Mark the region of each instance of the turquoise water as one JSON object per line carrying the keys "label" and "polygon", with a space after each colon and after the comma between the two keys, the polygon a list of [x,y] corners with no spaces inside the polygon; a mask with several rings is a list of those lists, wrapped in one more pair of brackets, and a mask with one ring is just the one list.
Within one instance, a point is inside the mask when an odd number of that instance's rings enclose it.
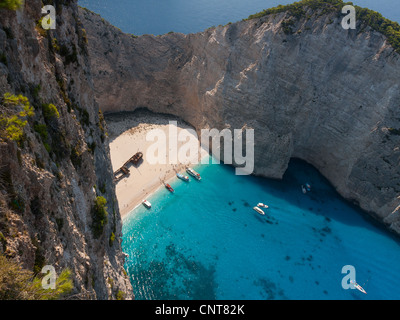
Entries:
{"label": "turquoise water", "polygon": [[[200,32],[212,26],[224,25],[230,22],[235,22],[268,8],[274,7],[280,4],[288,4],[296,1],[290,0],[194,0],[189,1],[183,0],[116,0],[112,1],[106,0],[79,0],[79,5],[83,6],[99,14],[113,25],[118,27],[124,32],[138,35],[147,34],[159,35],[172,31],[186,33]],[[367,7],[381,13],[386,17],[392,20],[400,22],[400,7],[397,0],[353,0],[353,3],[362,7]]]}
{"label": "turquoise water", "polygon": [[[202,165],[195,168],[202,176],[202,181],[198,182],[193,179],[188,183],[176,179],[170,183],[175,190],[173,195],[164,188],[148,199],[154,206],[149,210],[140,206],[125,218],[123,226],[123,251],[129,255],[125,267],[131,279],[136,299],[299,299],[400,299],[400,242],[356,208],[344,201],[314,168],[300,161],[293,160],[282,181],[269,180],[251,176],[235,176],[233,167],[222,165]],[[367,291],[367,295],[352,289],[344,290],[340,284],[344,276],[341,272],[343,265],[353,265],[356,270],[356,279]],[[269,205],[265,216],[261,216],[251,208],[259,202],[263,202]],[[305,195],[301,192],[300,185],[308,181],[313,187],[312,192]]]}

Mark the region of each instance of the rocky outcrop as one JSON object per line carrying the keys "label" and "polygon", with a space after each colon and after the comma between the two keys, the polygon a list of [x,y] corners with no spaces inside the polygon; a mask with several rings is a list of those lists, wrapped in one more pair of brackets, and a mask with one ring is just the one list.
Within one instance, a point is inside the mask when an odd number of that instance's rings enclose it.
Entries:
{"label": "rocky outcrop", "polygon": [[[124,297],[128,299],[133,297],[131,284],[123,268],[124,258],[121,248],[121,222],[114,190],[113,176],[104,122],[94,99],[92,75],[88,58],[85,33],[78,15],[78,7],[75,1],[56,1],[57,21],[57,30],[43,30],[40,25],[42,0],[25,1],[24,7],[17,11],[0,10],[0,96],[7,92],[27,96],[36,114],[29,119],[24,131],[25,137],[18,143],[2,136],[0,140],[0,253],[21,263],[24,268],[40,273],[42,265],[53,265],[59,274],[63,269],[70,268],[74,287],[71,298],[86,299],[112,299]],[[96,198],[101,196],[107,200],[108,217],[100,235],[95,237],[93,230],[95,217],[94,206]],[[49,103],[55,105],[60,116],[50,116],[44,111]],[[4,112],[4,106],[0,106],[0,113]]]}
{"label": "rocky outcrop", "polygon": [[390,45],[384,35],[364,26],[358,20],[357,30],[344,30],[341,26],[342,17],[340,13],[308,9],[302,17],[293,18],[288,11],[206,30],[201,33],[187,35],[174,33],[161,36],[144,35],[140,37],[124,34],[93,13],[81,8],[80,16],[87,33],[90,61],[96,100],[103,112],[131,111],[143,106],[153,111],[177,115],[199,130],[203,128],[253,128],[255,132],[255,174],[273,178],[282,178],[291,157],[300,158],[314,165],[335,187],[342,196],[354,202],[400,234],[400,93],[399,88],[400,56]]}

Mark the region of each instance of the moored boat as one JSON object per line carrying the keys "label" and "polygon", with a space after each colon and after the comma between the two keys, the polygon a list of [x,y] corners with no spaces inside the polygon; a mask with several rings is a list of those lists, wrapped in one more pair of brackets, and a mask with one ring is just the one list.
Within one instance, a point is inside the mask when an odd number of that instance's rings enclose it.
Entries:
{"label": "moored boat", "polygon": [[142,202],[145,207],[147,208],[151,208],[151,203],[147,200],[143,200]]}
{"label": "moored boat", "polygon": [[189,177],[180,173],[178,173],[176,174],[178,178],[184,181],[189,182]]}
{"label": "moored boat", "polygon": [[199,180],[200,182],[201,178],[200,174],[196,172],[196,171],[191,168],[187,168],[186,170],[187,172],[198,180]]}
{"label": "moored boat", "polygon": [[257,212],[262,215],[265,215],[264,211],[258,207],[257,206],[252,208]]}
{"label": "moored boat", "polygon": [[165,184],[165,186],[169,191],[173,193],[174,191],[174,190],[169,184]]}
{"label": "moored boat", "polygon": [[309,183],[304,184],[306,185],[301,185],[302,191],[305,195],[306,193],[311,191],[311,187]]}
{"label": "moored boat", "polygon": [[267,205],[262,203],[258,203],[257,206],[259,207],[266,208],[270,207]]}

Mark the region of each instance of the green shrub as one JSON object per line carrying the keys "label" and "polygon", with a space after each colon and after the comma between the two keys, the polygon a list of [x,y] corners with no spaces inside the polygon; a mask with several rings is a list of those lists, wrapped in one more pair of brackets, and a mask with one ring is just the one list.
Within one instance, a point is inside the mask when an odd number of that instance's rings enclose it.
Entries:
{"label": "green shrub", "polygon": [[35,28],[36,30],[42,37],[46,38],[47,36],[47,30],[45,29],[43,29],[42,23],[43,17],[41,17],[37,22]]}
{"label": "green shrub", "polygon": [[39,134],[43,142],[47,141],[48,135],[47,126],[44,124],[38,124],[34,125],[34,130]]}
{"label": "green shrub", "polygon": [[266,9],[258,13],[249,16],[246,20],[258,18],[272,14],[277,14],[283,12],[289,12],[290,14],[298,19],[305,15],[305,7],[309,7],[313,10],[320,9],[324,9],[324,12],[337,11],[341,9],[344,5],[343,0],[302,0],[304,1],[296,2],[291,4],[285,5],[279,5],[276,7]]}
{"label": "green shrub", "polygon": [[3,251],[6,251],[7,240],[6,239],[2,232],[0,232],[0,242],[2,245]]}
{"label": "green shrub", "polygon": [[86,144],[88,145],[88,149],[93,155],[94,153],[96,148],[96,144],[94,141],[91,143]]}
{"label": "green shrub", "polygon": [[356,10],[357,20],[361,20],[364,24],[381,33],[385,35],[388,39],[388,41],[396,51],[396,52],[400,53],[400,27],[399,23],[390,20],[385,18],[379,13],[372,10],[366,8],[362,8],[358,6],[355,6]]}
{"label": "green shrub", "polygon": [[22,269],[20,265],[13,261],[9,260],[0,253],[0,300],[15,300],[26,299],[29,297],[30,285],[32,285],[32,278],[33,274],[28,270]]}
{"label": "green shrub", "polygon": [[116,295],[116,300],[125,300],[125,293],[123,291],[119,290],[118,291]]}
{"label": "green shrub", "polygon": [[[0,137],[7,138],[14,141],[18,143],[22,143],[24,138],[24,132],[23,130],[27,123],[27,118],[34,116],[33,108],[30,106],[28,98],[21,95],[16,96],[9,93],[5,93],[3,97],[2,103],[6,108],[5,112],[0,116]],[[22,108],[22,111],[18,112],[17,108]]]}
{"label": "green shrub", "polygon": [[108,221],[108,214],[107,209],[105,206],[107,202],[105,198],[101,196],[97,196],[95,202],[93,209],[93,233],[95,237],[96,238],[97,238],[102,235],[104,228]]}
{"label": "green shrub", "polygon": [[99,187],[100,192],[103,194],[107,193],[106,192],[106,184],[103,182],[102,182]]}
{"label": "green shrub", "polygon": [[[71,63],[78,63],[78,53],[75,45],[73,43],[70,47],[64,44],[60,46],[60,50],[59,51],[60,55],[64,57],[65,59],[65,65],[67,65]],[[72,48],[72,52],[70,52],[70,48]]]}
{"label": "green shrub", "polygon": [[39,84],[36,86],[35,86],[33,94],[35,98],[36,96],[36,99],[39,95],[39,93],[41,89],[41,85]]}
{"label": "green shrub", "polygon": [[48,153],[49,153],[52,151],[51,147],[48,142],[48,138],[49,134],[48,133],[47,126],[44,124],[35,124],[34,127],[35,132],[37,132],[40,136],[44,146]]}
{"label": "green shrub", "polygon": [[23,130],[27,123],[26,119],[25,121],[18,117],[18,116],[15,115],[11,117],[3,120],[5,124],[6,128],[7,137],[11,140],[18,142],[22,142],[24,133]]}
{"label": "green shrub", "polygon": [[57,218],[55,219],[56,221],[58,231],[61,231],[63,227],[64,223],[64,222],[63,218]]}
{"label": "green shrub", "polygon": [[22,95],[21,94],[17,96],[8,92],[3,95],[3,103],[8,106],[16,106],[21,105],[25,107],[30,107],[30,106],[28,98]]}
{"label": "green shrub", "polygon": [[285,34],[290,35],[288,34],[293,34],[292,26],[296,23],[295,22],[293,19],[288,19],[283,21],[282,21],[281,25]]}
{"label": "green shrub", "polygon": [[46,263],[46,260],[43,252],[39,245],[37,245],[37,248],[35,252],[35,257],[33,270],[34,274],[39,274]]}
{"label": "green shrub", "polygon": [[114,232],[112,232],[109,239],[109,246],[111,247],[112,246],[114,241],[115,241],[115,236]]}
{"label": "green shrub", "polygon": [[75,109],[79,112],[80,122],[82,126],[89,126],[90,124],[90,117],[88,111],[84,109],[77,106],[75,106]]}
{"label": "green shrub", "polygon": [[45,120],[49,120],[53,118],[59,118],[60,116],[57,107],[53,104],[43,104],[42,107],[43,115],[45,119]]}
{"label": "green shrub", "polygon": [[33,272],[22,268],[19,264],[7,258],[0,254],[0,300],[52,300],[59,299],[69,294],[73,288],[73,283],[71,279],[71,271],[68,269],[63,270],[60,275],[56,279],[56,289],[43,289],[42,284],[42,279],[39,277],[34,277]]}
{"label": "green shrub", "polygon": [[23,0],[0,0],[0,8],[3,8],[11,10],[16,10],[20,8],[23,3]]}
{"label": "green shrub", "polygon": [[55,52],[59,52],[60,50],[60,45],[59,47],[57,38],[52,38],[51,42],[52,44],[52,48],[53,48]]}
{"label": "green shrub", "polygon": [[82,156],[79,152],[77,147],[71,147],[71,151],[70,158],[72,163],[75,168],[76,169],[77,169],[81,166],[82,160]]}
{"label": "green shrub", "polygon": [[34,292],[35,290],[34,296],[36,296],[36,300],[56,300],[64,297],[68,295],[73,289],[73,283],[71,279],[71,271],[68,269],[64,269],[56,279],[55,289],[42,289],[42,280],[39,278],[35,278],[32,285]]}

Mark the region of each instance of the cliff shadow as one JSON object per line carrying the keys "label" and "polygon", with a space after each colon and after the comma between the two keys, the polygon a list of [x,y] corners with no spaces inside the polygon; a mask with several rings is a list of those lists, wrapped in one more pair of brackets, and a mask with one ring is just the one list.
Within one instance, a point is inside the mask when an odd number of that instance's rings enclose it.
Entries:
{"label": "cliff shadow", "polygon": [[[356,204],[342,197],[333,186],[315,167],[303,160],[296,158],[292,158],[284,175],[282,180],[267,179],[269,184],[265,185],[265,178],[261,177],[256,177],[261,188],[268,188],[269,193],[278,197],[285,195],[285,200],[302,210],[312,211],[314,214],[324,216],[327,228],[315,231],[325,235],[330,232],[329,225],[330,220],[335,220],[347,225],[355,226],[359,226],[384,235],[389,236],[400,245],[399,238],[392,232],[368,213],[363,210]],[[311,185],[311,191],[304,194],[301,186],[307,183]],[[354,214],[348,214],[349,212]]]}

